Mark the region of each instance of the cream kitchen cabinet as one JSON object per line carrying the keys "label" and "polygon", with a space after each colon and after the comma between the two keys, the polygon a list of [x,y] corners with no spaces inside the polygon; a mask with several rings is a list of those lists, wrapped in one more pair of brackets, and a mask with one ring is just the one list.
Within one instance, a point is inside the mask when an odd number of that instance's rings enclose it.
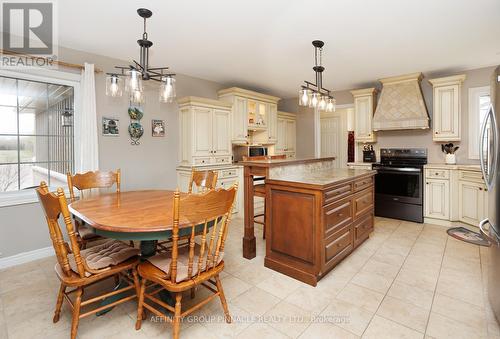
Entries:
{"label": "cream kitchen cabinet", "polygon": [[450,219],[450,190],[449,188],[450,184],[449,180],[435,179],[426,178],[425,181],[424,203],[425,207],[425,217],[446,220]]}
{"label": "cream kitchen cabinet", "polygon": [[220,100],[233,104],[231,123],[231,142],[234,144],[246,144],[250,143],[273,144],[277,141],[277,104],[280,98],[236,87],[218,91],[218,96]]}
{"label": "cream kitchen cabinet", "polygon": [[462,84],[466,77],[465,75],[457,75],[453,76],[428,80],[433,85],[433,140],[441,142],[454,141],[461,141],[461,98]]}
{"label": "cream kitchen cabinet", "polygon": [[367,88],[365,89],[353,90],[351,93],[354,99],[355,118],[354,126],[355,124],[355,138],[356,142],[376,142],[376,135],[372,128],[372,122],[376,104],[376,94],[377,92],[375,88]]}
{"label": "cream kitchen cabinet", "polygon": [[223,165],[232,163],[231,156],[232,152],[230,131],[231,129],[231,104],[221,101],[191,96],[179,99],[180,129],[180,165],[189,166]]}
{"label": "cream kitchen cabinet", "polygon": [[425,215],[425,222],[432,223],[439,223],[448,226],[452,226],[455,222],[460,222],[478,227],[479,222],[485,218],[487,213],[488,199],[488,193],[482,179],[482,174],[478,166],[468,165],[435,165],[431,164],[425,166],[425,190],[424,195]]}
{"label": "cream kitchen cabinet", "polygon": [[278,112],[277,125],[277,139],[275,149],[275,154],[283,154],[287,155],[287,158],[295,158],[296,154],[296,116],[291,113],[282,112]]}

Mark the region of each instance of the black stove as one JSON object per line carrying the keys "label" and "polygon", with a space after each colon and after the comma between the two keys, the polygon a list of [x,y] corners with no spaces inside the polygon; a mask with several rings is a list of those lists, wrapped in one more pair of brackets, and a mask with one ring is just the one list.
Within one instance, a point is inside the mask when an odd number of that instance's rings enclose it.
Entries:
{"label": "black stove", "polygon": [[380,149],[381,161],[373,165],[373,169],[377,170],[377,174],[375,178],[375,215],[379,216],[399,219],[417,222],[423,222],[423,167],[427,162],[427,149],[422,148],[394,149]]}

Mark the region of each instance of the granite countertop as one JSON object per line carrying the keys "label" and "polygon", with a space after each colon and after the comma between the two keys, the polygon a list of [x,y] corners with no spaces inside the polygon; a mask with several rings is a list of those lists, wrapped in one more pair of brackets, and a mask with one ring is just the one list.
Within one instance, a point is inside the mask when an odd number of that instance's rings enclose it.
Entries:
{"label": "granite countertop", "polygon": [[424,165],[424,168],[435,169],[445,169],[460,170],[481,171],[480,166],[481,165],[469,164],[458,164],[450,165],[442,163],[432,163]]}
{"label": "granite countertop", "polygon": [[335,169],[330,169],[307,172],[302,172],[298,173],[273,176],[266,180],[266,183],[281,183],[285,182],[298,184],[311,185],[322,187],[332,185],[337,183],[343,181],[367,175],[371,175],[377,172],[374,170],[352,169],[342,168],[333,168]]}
{"label": "granite countertop", "polygon": [[250,165],[255,166],[269,167],[279,165],[285,165],[297,163],[297,164],[302,163],[307,163],[323,161],[331,161],[335,160],[335,157],[325,157],[321,158],[316,158],[282,159],[275,159],[259,160],[255,160],[241,161],[237,163],[244,166]]}

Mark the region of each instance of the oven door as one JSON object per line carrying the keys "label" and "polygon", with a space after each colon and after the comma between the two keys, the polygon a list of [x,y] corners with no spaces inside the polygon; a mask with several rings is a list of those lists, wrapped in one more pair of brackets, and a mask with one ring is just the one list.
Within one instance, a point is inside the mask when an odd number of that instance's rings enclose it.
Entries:
{"label": "oven door", "polygon": [[377,171],[375,179],[375,191],[376,199],[380,201],[389,201],[421,205],[423,204],[423,192],[422,194],[423,179],[422,170],[419,168],[405,167],[374,167]]}

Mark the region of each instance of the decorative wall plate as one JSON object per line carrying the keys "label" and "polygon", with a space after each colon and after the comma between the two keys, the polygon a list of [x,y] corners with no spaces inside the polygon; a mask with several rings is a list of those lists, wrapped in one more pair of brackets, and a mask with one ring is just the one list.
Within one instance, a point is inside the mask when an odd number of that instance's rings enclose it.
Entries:
{"label": "decorative wall plate", "polygon": [[131,144],[134,145],[139,145],[139,141],[138,141],[142,136],[144,132],[144,129],[142,125],[138,122],[133,122],[129,125],[128,130],[129,134],[132,140]]}

